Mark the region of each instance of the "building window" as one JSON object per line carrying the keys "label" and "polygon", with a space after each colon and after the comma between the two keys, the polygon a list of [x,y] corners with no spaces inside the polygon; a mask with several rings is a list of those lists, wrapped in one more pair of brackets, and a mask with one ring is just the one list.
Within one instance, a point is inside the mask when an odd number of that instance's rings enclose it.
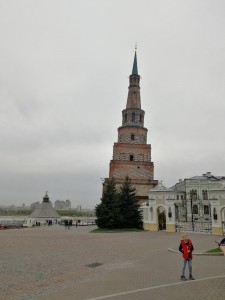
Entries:
{"label": "building window", "polygon": [[203,200],[208,200],[208,195],[207,190],[202,190],[202,196]]}
{"label": "building window", "polygon": [[127,112],[124,116],[124,121],[126,124],[127,120]]}
{"label": "building window", "polygon": [[134,160],[134,156],[132,155],[130,155],[130,161],[133,161]]}
{"label": "building window", "polygon": [[142,122],[142,115],[140,113],[140,122]]}
{"label": "building window", "polygon": [[135,120],[135,113],[133,111],[132,116],[132,122],[136,121]]}
{"label": "building window", "polygon": [[170,206],[168,212],[168,217],[171,218],[172,216],[172,211]]}
{"label": "building window", "polygon": [[179,200],[179,195],[177,195],[177,200]]}
{"label": "building window", "polygon": [[198,207],[195,203],[193,206],[193,214],[198,214]]}
{"label": "building window", "polygon": [[208,205],[204,205],[204,214],[207,215],[209,214],[209,206]]}
{"label": "building window", "polygon": [[134,141],[135,139],[135,138],[134,134],[131,134],[131,140]]}
{"label": "building window", "polygon": [[197,200],[197,191],[198,190],[194,189],[190,191],[190,198],[193,200]]}

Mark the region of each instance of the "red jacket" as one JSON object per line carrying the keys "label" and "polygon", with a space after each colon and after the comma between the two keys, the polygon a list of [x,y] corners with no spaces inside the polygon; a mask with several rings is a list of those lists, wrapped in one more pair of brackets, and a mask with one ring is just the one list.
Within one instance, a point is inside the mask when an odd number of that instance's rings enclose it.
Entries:
{"label": "red jacket", "polygon": [[188,259],[192,258],[192,252],[194,249],[194,248],[190,239],[189,238],[186,242],[183,240],[182,239],[179,247],[179,251],[183,253],[183,258]]}

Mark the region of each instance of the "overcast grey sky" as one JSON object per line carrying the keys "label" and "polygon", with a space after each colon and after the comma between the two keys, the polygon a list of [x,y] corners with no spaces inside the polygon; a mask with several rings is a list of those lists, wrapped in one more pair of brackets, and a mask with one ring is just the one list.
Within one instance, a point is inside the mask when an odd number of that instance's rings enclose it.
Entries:
{"label": "overcast grey sky", "polygon": [[117,141],[117,129],[122,123],[122,111],[126,105],[128,86],[128,78],[131,73],[134,53],[134,43],[138,42],[138,67],[141,78],[141,88],[142,108],[145,112],[145,125],[148,129],[148,143],[152,145],[152,159],[155,165],[155,179],[163,181],[167,187],[174,185],[178,180],[210,171],[215,175],[225,175],[225,143],[224,139],[225,113],[225,1],[218,0],[62,0],[0,0],[0,204],[30,205],[33,201],[40,201],[48,189],[51,201],[71,199],[72,206],[93,207],[100,201],[102,187],[100,178],[108,177],[109,165],[113,150],[113,143]]}

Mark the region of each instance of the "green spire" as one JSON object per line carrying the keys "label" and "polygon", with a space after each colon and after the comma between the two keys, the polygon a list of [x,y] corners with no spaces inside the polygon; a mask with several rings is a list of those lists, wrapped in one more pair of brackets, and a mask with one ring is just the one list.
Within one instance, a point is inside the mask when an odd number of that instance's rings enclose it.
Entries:
{"label": "green spire", "polygon": [[138,75],[137,59],[136,51],[135,52],[134,60],[133,64],[132,75]]}

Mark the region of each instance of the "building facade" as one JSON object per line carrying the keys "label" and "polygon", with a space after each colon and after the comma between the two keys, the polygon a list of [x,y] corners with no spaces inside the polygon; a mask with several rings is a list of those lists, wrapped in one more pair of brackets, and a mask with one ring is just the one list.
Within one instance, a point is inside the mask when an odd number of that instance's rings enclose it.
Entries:
{"label": "building facade", "polygon": [[66,201],[60,200],[56,200],[54,206],[55,209],[60,209],[64,210],[63,209],[67,210],[71,209],[71,204],[70,200],[67,199]]}
{"label": "building facade", "polygon": [[151,189],[149,193],[149,199],[142,205],[144,228],[151,231],[164,230],[171,232],[182,231],[208,232],[213,234],[224,235],[225,233],[225,176],[215,176],[208,172],[200,176],[195,176],[187,179],[181,180],[172,187],[167,189],[160,181],[155,188]]}
{"label": "building facade", "polygon": [[108,179],[115,178],[117,189],[121,186],[126,176],[130,177],[132,186],[135,187],[140,204],[148,199],[148,194],[150,189],[157,185],[157,181],[154,178],[154,164],[151,159],[151,145],[147,143],[147,134],[148,130],[144,126],[145,111],[141,109],[140,82],[140,77],[138,73],[136,50],[135,52],[132,73],[129,77],[128,97],[127,98],[126,108],[122,112],[122,125],[118,129],[118,140],[114,143],[113,150],[113,157],[110,162],[109,171],[109,178],[105,178],[103,185],[103,189],[107,183]]}

